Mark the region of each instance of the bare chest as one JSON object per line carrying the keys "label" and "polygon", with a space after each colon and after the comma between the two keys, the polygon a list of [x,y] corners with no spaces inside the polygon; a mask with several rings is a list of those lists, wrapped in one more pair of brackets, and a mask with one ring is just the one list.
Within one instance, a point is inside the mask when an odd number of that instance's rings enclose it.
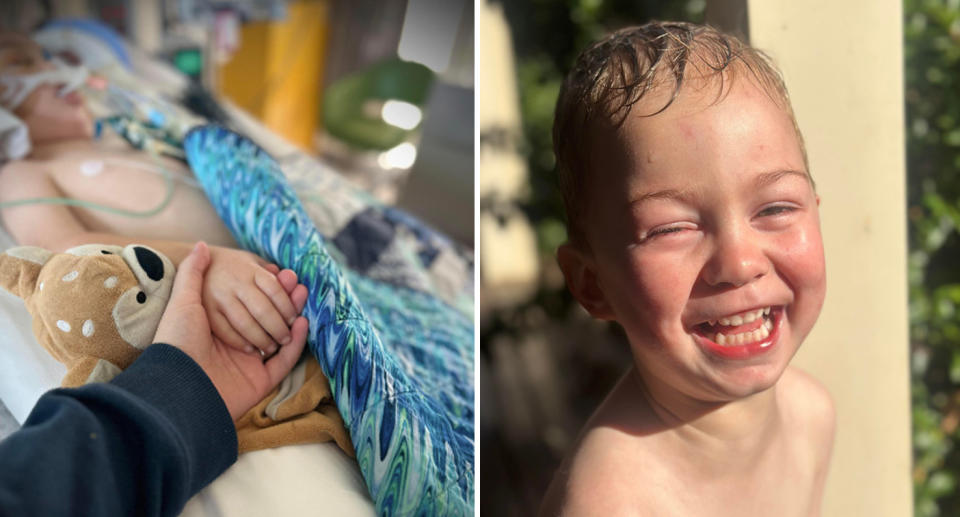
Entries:
{"label": "bare chest", "polygon": [[142,152],[106,145],[88,149],[71,149],[50,160],[47,169],[53,181],[66,197],[109,208],[74,207],[73,211],[85,226],[95,231],[153,239],[188,241],[203,239],[212,244],[232,246],[233,241],[201,189],[196,185],[190,172],[185,165],[175,160],[150,156]]}
{"label": "bare chest", "polygon": [[818,507],[816,494],[815,469],[796,454],[788,454],[766,459],[748,471],[733,467],[725,472],[723,468],[683,469],[664,468],[648,473],[650,491],[645,488],[631,492],[637,494],[632,503],[636,515],[742,516],[773,515],[787,517],[809,517],[815,515]]}

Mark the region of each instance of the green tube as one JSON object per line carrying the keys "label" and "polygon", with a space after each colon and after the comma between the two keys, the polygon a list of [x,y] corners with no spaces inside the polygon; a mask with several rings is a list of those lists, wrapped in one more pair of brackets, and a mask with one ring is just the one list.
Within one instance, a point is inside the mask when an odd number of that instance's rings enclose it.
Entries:
{"label": "green tube", "polygon": [[155,216],[167,207],[172,199],[174,191],[174,179],[171,173],[162,167],[158,167],[165,179],[166,193],[163,200],[153,209],[142,211],[127,210],[94,203],[89,201],[66,198],[57,198],[51,197],[16,200],[0,202],[0,209],[19,206],[39,204],[75,206],[132,218],[139,218],[143,219]]}

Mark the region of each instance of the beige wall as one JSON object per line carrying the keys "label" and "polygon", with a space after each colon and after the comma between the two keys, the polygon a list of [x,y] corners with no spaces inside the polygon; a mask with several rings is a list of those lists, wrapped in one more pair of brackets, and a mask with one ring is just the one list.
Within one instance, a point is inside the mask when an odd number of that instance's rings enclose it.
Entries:
{"label": "beige wall", "polygon": [[[483,145],[478,150],[476,187],[481,200],[492,200],[500,204],[501,213],[496,215],[481,207],[477,228],[481,285],[481,311],[503,305],[511,306],[529,298],[536,289],[539,276],[539,268],[535,233],[527,218],[514,204],[528,195],[528,174],[526,160],[514,146]],[[477,125],[483,142],[484,136],[501,132],[509,138],[518,138],[521,134],[520,104],[511,36],[501,4],[489,1],[479,1],[477,23],[480,43],[477,47]]]}
{"label": "beige wall", "polygon": [[751,44],[769,52],[783,69],[800,125],[808,146],[811,168],[821,196],[821,215],[827,258],[828,294],[819,322],[795,361],[830,388],[837,404],[838,432],[824,504],[825,516],[906,516],[912,514],[908,349],[902,24],[901,0],[851,0],[840,2],[825,0],[747,0]]}

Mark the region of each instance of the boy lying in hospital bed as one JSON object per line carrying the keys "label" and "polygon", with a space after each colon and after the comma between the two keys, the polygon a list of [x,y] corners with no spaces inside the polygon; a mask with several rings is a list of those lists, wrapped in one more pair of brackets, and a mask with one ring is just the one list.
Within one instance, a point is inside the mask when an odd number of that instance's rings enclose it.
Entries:
{"label": "boy lying in hospital bed", "polygon": [[[232,248],[237,245],[200,189],[192,186],[192,175],[183,163],[134,150],[120,136],[107,131],[95,139],[91,112],[78,96],[61,91],[62,82],[36,84],[15,108],[0,106],[17,116],[28,128],[32,150],[23,159],[6,163],[0,156],[0,205],[30,198],[55,197],[87,200],[96,204],[140,212],[158,206],[164,197],[165,181],[156,169],[161,166],[177,178],[171,199],[162,211],[148,218],[134,218],[79,207],[49,204],[30,204],[0,209],[0,251],[12,244],[35,245],[59,252],[82,243],[121,244],[139,242],[162,252],[178,265],[198,239],[210,244],[212,262],[206,277],[203,302],[218,337],[235,346],[271,350],[283,336],[270,335],[268,317],[280,319],[286,332],[286,314],[262,292],[276,282],[276,268],[252,254]],[[299,515],[314,512],[318,495],[331,515],[374,515],[374,509],[341,420],[335,421],[346,440],[346,448],[332,442],[288,446],[241,455],[236,464],[189,502],[182,515],[198,516],[267,513]],[[25,310],[0,314],[0,347],[9,373],[3,394],[27,411],[41,391],[55,387],[59,377],[50,367],[53,360],[27,352],[38,344],[15,341],[29,337],[29,322],[22,327]],[[0,85],[0,99],[7,98],[6,84],[24,85],[23,78],[54,68],[34,42],[23,35],[0,33],[0,77],[14,77]],[[9,311],[20,303],[0,303],[0,312]],[[16,370],[30,377],[17,382]],[[16,329],[1,328],[12,323]]]}
{"label": "boy lying in hospital bed", "polygon": [[[277,268],[248,252],[229,248],[237,246],[200,189],[178,180],[169,202],[161,212],[144,219],[81,207],[39,203],[8,207],[0,210],[5,227],[18,243],[60,251],[85,243],[118,244],[142,243],[162,251],[177,265],[188,253],[194,241],[203,240],[211,245],[212,261],[204,286],[203,299],[214,334],[229,345],[270,355],[290,339],[289,325],[297,314],[276,278]],[[28,38],[13,34],[0,35],[0,104],[26,124],[32,148],[26,158],[10,162],[0,169],[0,203],[37,198],[69,198],[136,212],[161,204],[167,192],[163,176],[159,173],[162,168],[177,178],[190,178],[190,172],[182,162],[132,149],[123,139],[108,131],[95,140],[93,119],[77,90],[64,94],[65,80],[49,73],[39,84],[30,78],[56,69],[43,55],[42,50]]]}
{"label": "boy lying in hospital bed", "polygon": [[[75,80],[52,80],[46,93],[38,86],[26,97],[13,110],[29,128],[34,148],[25,160],[0,168],[0,207],[12,201],[41,197],[71,198],[138,212],[161,204],[165,181],[147,170],[159,164],[186,181],[178,181],[171,204],[149,219],[139,220],[74,206],[30,204],[0,210],[11,235],[20,242],[59,250],[84,242],[111,244],[143,243],[179,261],[190,246],[184,242],[202,238],[215,245],[205,283],[204,302],[214,333],[235,334],[240,346],[272,346],[276,337],[259,327],[261,314],[248,304],[245,295],[256,297],[262,286],[261,262],[255,256],[225,248],[233,243],[203,194],[185,184],[191,179],[176,162],[139,154],[108,134],[93,138],[89,111],[64,88]],[[383,392],[373,391],[350,408],[361,408],[351,414],[351,430],[389,429],[387,434],[363,435],[357,443],[381,454],[359,455],[367,489],[376,500],[396,501],[397,490],[403,490],[408,505],[438,505],[438,488],[454,508],[472,508],[472,471],[472,407],[460,401],[472,401],[472,355],[466,345],[473,334],[472,327],[441,300],[410,289],[398,289],[383,297],[384,284],[357,280],[374,307],[373,318],[404,323],[389,328],[423,329],[414,340],[403,336],[389,336],[405,358],[443,357],[443,364],[393,361],[391,371],[369,361],[367,371],[383,372],[381,378],[399,379],[412,388],[421,386],[411,380],[416,373],[427,387],[444,386],[444,399],[436,401],[413,389],[401,391],[403,404],[381,404]],[[390,270],[391,277],[410,274],[402,280],[426,287],[449,279],[442,258],[458,259],[456,252],[415,224],[394,229],[386,214],[381,221],[391,228],[389,242],[379,235],[381,244],[390,245],[369,268],[379,267],[395,256],[416,249],[424,252]],[[37,83],[35,71],[48,68],[33,44],[0,45],[0,50],[12,47],[10,66],[0,59],[0,77],[9,69],[15,84]],[[377,346],[378,358],[395,359],[395,355],[383,345],[372,322],[358,319],[331,329]],[[343,291],[347,285],[313,282],[322,276],[308,269],[302,272],[303,283],[311,286],[311,295]],[[348,244],[367,237],[352,226],[368,214],[366,210],[352,216],[336,236]],[[290,203],[301,210],[289,210],[304,223],[292,227],[313,230],[309,244],[320,246],[317,232],[298,203]],[[310,488],[296,495],[316,494],[316,476],[295,475],[293,481],[309,480]],[[218,165],[235,157],[217,144],[212,146]],[[326,210],[352,204],[339,199],[320,208],[322,222]],[[245,332],[248,328],[263,333],[269,341],[263,345]],[[415,304],[414,314],[397,309],[401,301]],[[379,439],[396,445],[385,458]],[[359,310],[360,302],[351,295],[345,307]],[[321,277],[341,281],[335,268]],[[221,260],[221,285],[215,285],[217,263]],[[287,467],[268,474],[272,488],[275,474],[292,471]],[[248,317],[248,327],[235,320],[233,313]],[[361,352],[351,349],[338,357],[358,357]],[[462,285],[472,290],[471,277],[464,275]],[[301,473],[319,462],[296,466]],[[377,477],[389,463],[388,479]],[[463,407],[448,411],[460,418],[453,418],[445,411],[458,403]],[[400,411],[415,418],[393,419]],[[262,487],[264,470],[253,482]],[[451,289],[456,303],[461,289]],[[229,187],[213,189],[215,195]],[[289,446],[275,450],[283,454]],[[418,448],[411,453],[408,443]],[[324,342],[339,343],[326,337]],[[253,513],[241,507],[241,513]]]}
{"label": "boy lying in hospital bed", "polygon": [[[306,288],[300,285],[288,296],[278,279],[284,275],[295,278],[293,271],[285,271],[248,252],[231,248],[237,246],[183,162],[134,149],[122,138],[106,130],[95,138],[93,118],[76,88],[84,80],[81,69],[48,62],[39,46],[23,35],[0,33],[0,106],[23,122],[29,135],[29,153],[0,167],[0,219],[17,244],[37,246],[57,252],[88,243],[121,245],[144,244],[158,250],[179,265],[198,239],[210,243],[211,263],[203,285],[203,302],[214,335],[226,344],[267,358],[291,340],[290,326],[298,314],[290,299],[306,299]],[[306,395],[273,401],[287,406],[281,413],[244,416],[240,452],[293,443],[324,441],[333,436],[346,453],[353,455],[343,423],[332,407],[326,380],[314,363],[304,367],[309,373],[286,388]],[[108,207],[113,211],[42,202],[23,202],[40,198],[71,199]],[[162,206],[162,210],[148,217],[131,217],[120,212],[143,213],[145,208]],[[173,176],[174,186],[170,193],[164,175]]]}

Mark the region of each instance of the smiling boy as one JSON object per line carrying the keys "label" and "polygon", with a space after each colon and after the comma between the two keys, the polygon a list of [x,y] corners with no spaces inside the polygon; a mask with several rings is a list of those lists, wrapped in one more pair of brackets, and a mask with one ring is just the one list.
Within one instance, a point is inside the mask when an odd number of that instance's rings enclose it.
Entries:
{"label": "smiling boy", "polygon": [[543,515],[818,515],[833,441],[835,409],[824,387],[788,364],[818,317],[825,295],[825,271],[816,193],[808,169],[804,147],[781,76],[764,54],[715,29],[690,24],[656,22],[616,32],[582,53],[561,89],[554,129],[555,152],[568,216],[569,241],[558,250],[558,260],[572,294],[593,317],[618,322],[626,331],[634,364],[589,420],[574,452],[561,468],[545,498]]}

